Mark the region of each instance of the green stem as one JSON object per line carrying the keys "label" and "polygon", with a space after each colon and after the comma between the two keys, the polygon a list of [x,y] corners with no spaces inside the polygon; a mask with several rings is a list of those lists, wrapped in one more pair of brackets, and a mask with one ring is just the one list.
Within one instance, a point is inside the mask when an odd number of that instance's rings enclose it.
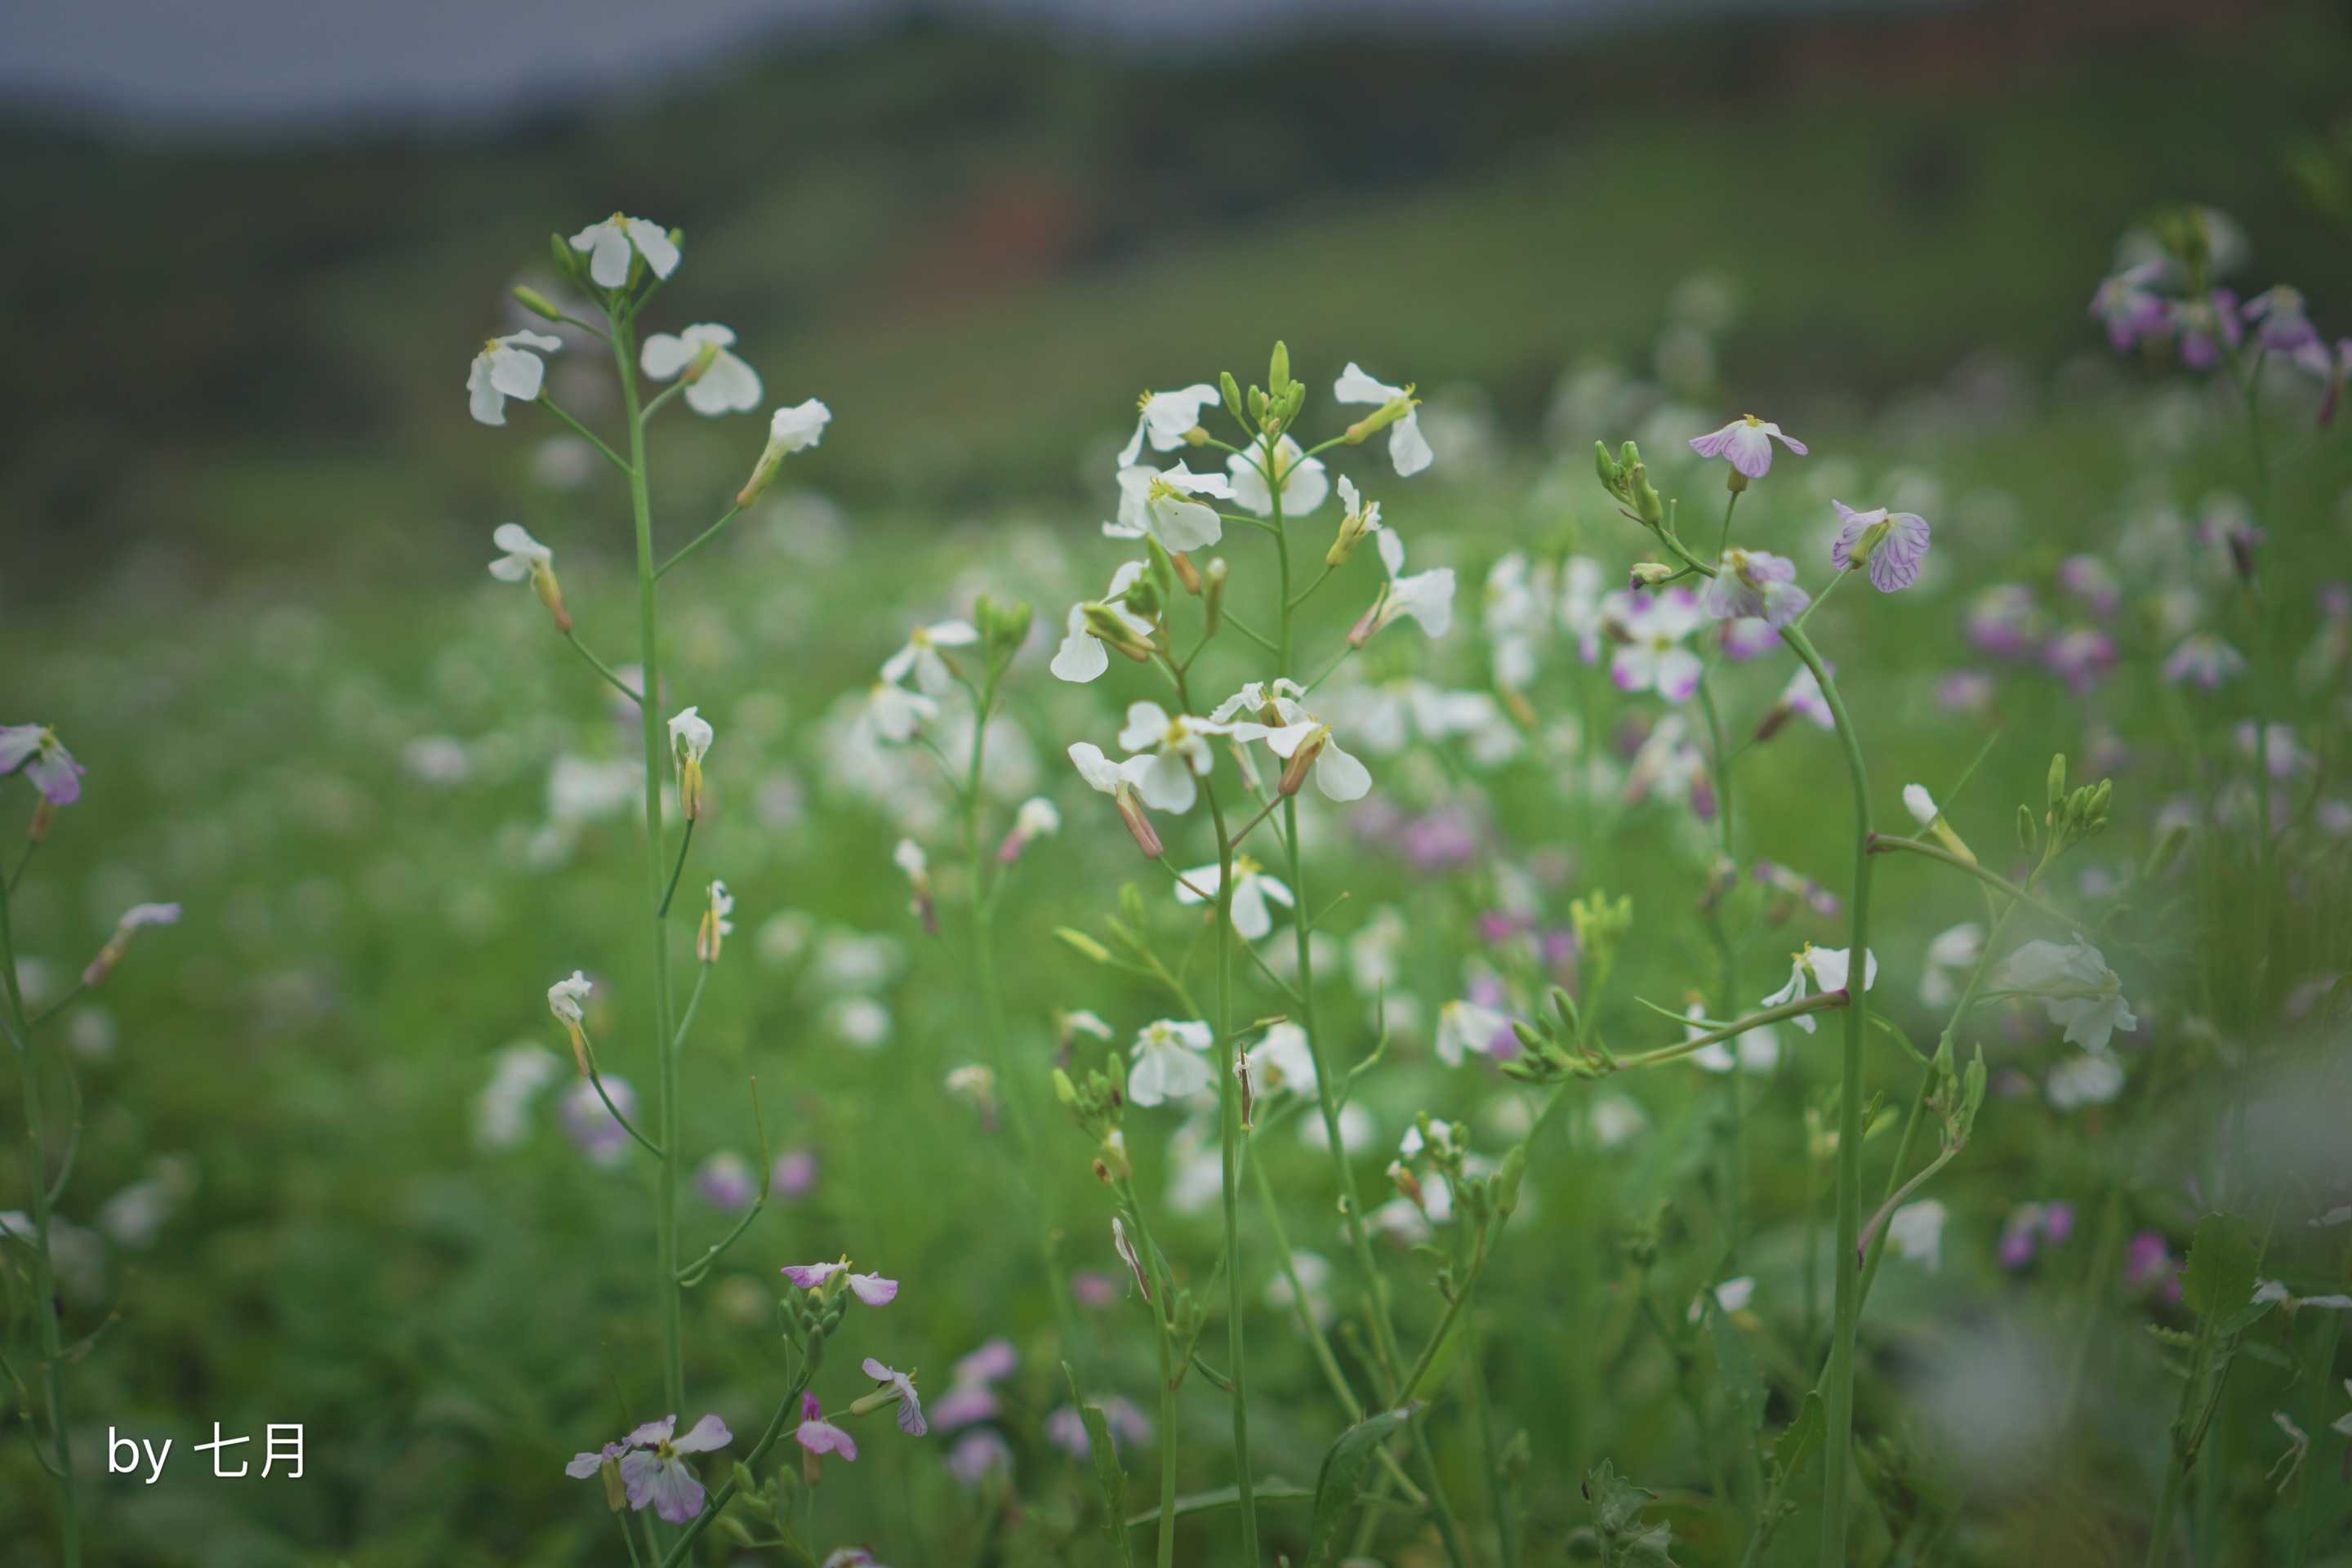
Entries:
{"label": "green stem", "polygon": [[1836,1182],[1833,1324],[1826,1400],[1828,1424],[1820,1558],[1824,1568],[1847,1568],[1848,1489],[1853,1436],[1854,1350],[1860,1303],[1860,1273],[1855,1254],[1860,1225],[1860,1160],[1864,1129],[1864,1056],[1867,1027],[1868,922],[1873,867],[1873,833],[1867,772],[1859,740],[1834,680],[1801,627],[1785,627],[1782,637],[1813,673],[1830,707],[1846,761],[1855,823],[1855,845],[1848,946],[1850,972],[1858,965],[1865,986],[1852,994],[1846,1012],[1842,1056],[1840,1123]]}
{"label": "green stem", "polygon": [[[1727,1076],[1727,1122],[1726,1190],[1727,1258],[1737,1258],[1741,1245],[1745,1152],[1743,1084],[1746,1069],[1735,1048],[1733,1068]],[[1709,730],[1723,859],[1738,873],[1733,855],[1733,805],[1730,756],[1727,753],[1725,733],[1711,689],[1711,677],[1703,676],[1698,689]],[[1728,1016],[1738,996],[1738,953],[1723,921],[1721,902],[1711,876],[1706,921],[1721,961],[1717,1016]],[[1724,529],[1727,542],[1731,508],[1727,507]]]}
{"label": "green stem", "polygon": [[[812,1378],[814,1371],[804,1361],[802,1370],[757,1444],[744,1458],[744,1468],[754,1471],[790,1426],[796,1426],[801,1398]],[[660,1568],[677,1568],[687,1557],[697,1539],[723,1511],[736,1493],[737,1486],[732,1475],[709,1495],[703,1511],[683,1528],[677,1539],[660,1559]]]}
{"label": "green stem", "polygon": [[1218,796],[1213,787],[1204,790],[1220,850],[1220,880],[1217,891],[1217,1037],[1221,1136],[1223,1215],[1231,1401],[1238,1506],[1242,1528],[1244,1562],[1254,1565],[1260,1563],[1254,1479],[1251,1468],[1244,1360],[1244,1296],[1238,1227],[1238,1203],[1241,1171],[1240,1086],[1234,1071],[1239,1047],[1233,1032],[1233,949],[1235,939],[1231,910],[1235,881],[1234,855]]}
{"label": "green stem", "polygon": [[1899,851],[1922,855],[1971,875],[2003,895],[2071,929],[2079,922],[2074,919],[1976,862],[1940,847],[1908,837],[1872,834],[1864,841],[1865,856]]}
{"label": "green stem", "polygon": [[[2341,1311],[2326,1311],[2324,1318],[2319,1355],[2315,1363],[2306,1426],[2315,1447],[2328,1427],[2326,1411],[2336,1390],[2332,1374],[2345,1314]],[[2303,1568],[2307,1543],[2313,1531],[2312,1471],[2316,1466],[2317,1453],[2306,1452],[2300,1473],[2288,1568]]]}
{"label": "green stem", "polygon": [[37,1434],[32,1435],[36,1454],[57,1480],[59,1496],[60,1532],[66,1568],[79,1568],[82,1559],[77,1479],[68,1434],[62,1347],[51,1247],[53,1215],[39,1067],[19,984],[8,889],[0,889],[0,965],[23,1079],[33,1211],[33,1303],[52,1455],[41,1457]]}
{"label": "green stem", "polygon": [[614,359],[624,397],[630,447],[629,479],[639,584],[641,697],[639,703],[645,768],[646,854],[654,990],[654,1043],[656,1055],[657,1139],[662,1150],[656,1182],[656,1268],[664,1391],[667,1407],[682,1411],[686,1407],[677,1208],[679,1155],[678,1058],[672,1045],[668,945],[664,913],[667,904],[662,787],[667,752],[657,708],[660,691],[656,580],[651,505],[646,469],[646,425],[634,364],[634,331],[626,315],[612,316]]}
{"label": "green stem", "polygon": [[565,630],[562,634],[593,668],[604,679],[633,702],[642,703],[642,694],[630,687],[584,644],[572,630]]}
{"label": "green stem", "polygon": [[656,570],[655,575],[657,580],[691,556],[719,534],[740,512],[740,505],[733,505],[706,531],[674,554]]}

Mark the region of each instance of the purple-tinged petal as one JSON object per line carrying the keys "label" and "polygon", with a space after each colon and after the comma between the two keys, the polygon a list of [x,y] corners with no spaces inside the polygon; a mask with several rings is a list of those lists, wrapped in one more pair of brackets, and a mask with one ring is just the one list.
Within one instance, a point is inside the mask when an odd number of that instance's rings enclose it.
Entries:
{"label": "purple-tinged petal", "polygon": [[26,778],[52,806],[63,807],[78,801],[81,790],[80,778],[86,770],[60,745],[52,742],[44,745],[25,769]]}
{"label": "purple-tinged petal", "polygon": [[852,1274],[849,1278],[849,1287],[861,1301],[870,1306],[878,1307],[890,1303],[898,1292],[898,1281],[870,1274]]}
{"label": "purple-tinged petal", "polygon": [[727,1446],[731,1440],[731,1433],[722,1419],[715,1414],[706,1415],[684,1436],[676,1439],[671,1446],[678,1452],[704,1452]]}
{"label": "purple-tinged petal", "polygon": [[596,1475],[604,1463],[621,1458],[625,1451],[622,1444],[606,1444],[601,1451],[579,1453],[566,1467],[566,1475],[572,1479],[585,1479]]}
{"label": "purple-tinged petal", "polygon": [[646,1423],[635,1429],[623,1439],[624,1446],[630,1448],[653,1447],[669,1439],[675,1429],[676,1415],[674,1414],[658,1420]]}
{"label": "purple-tinged petal", "polygon": [[998,1335],[987,1341],[956,1363],[953,1368],[953,1379],[956,1384],[992,1383],[1011,1375],[1019,1367],[1019,1352],[1009,1340]]}
{"label": "purple-tinged petal", "polygon": [[846,1267],[845,1263],[835,1262],[799,1266],[785,1266],[780,1270],[794,1286],[810,1289],[821,1289],[831,1276]]}
{"label": "purple-tinged petal", "polygon": [[996,1418],[1002,1412],[1002,1402],[994,1391],[985,1385],[966,1384],[952,1387],[934,1402],[929,1412],[931,1422],[945,1432]]}

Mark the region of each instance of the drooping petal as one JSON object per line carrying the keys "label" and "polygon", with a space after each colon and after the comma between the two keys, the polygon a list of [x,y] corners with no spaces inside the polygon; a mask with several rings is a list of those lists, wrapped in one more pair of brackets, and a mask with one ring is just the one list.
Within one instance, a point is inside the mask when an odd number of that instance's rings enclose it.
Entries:
{"label": "drooping petal", "polygon": [[722,1419],[717,1414],[708,1414],[684,1436],[676,1439],[671,1446],[679,1452],[703,1452],[724,1447],[732,1440],[732,1435]]}
{"label": "drooping petal", "polygon": [[686,401],[698,412],[710,417],[756,409],[763,397],[763,386],[758,374],[744,360],[722,350],[707,368],[703,375],[685,392]]}
{"label": "drooping petal", "polygon": [[1408,412],[1391,426],[1389,446],[1390,456],[1396,472],[1401,476],[1410,476],[1428,468],[1434,454],[1419,427],[1417,412]]}
{"label": "drooping petal", "polygon": [[674,272],[680,259],[680,250],[667,231],[658,226],[640,218],[630,218],[625,221],[628,237],[656,276],[666,279]]}
{"label": "drooping petal", "polygon": [[884,1278],[876,1273],[857,1274],[849,1275],[849,1289],[861,1301],[869,1306],[878,1307],[889,1304],[899,1291],[899,1282]]}

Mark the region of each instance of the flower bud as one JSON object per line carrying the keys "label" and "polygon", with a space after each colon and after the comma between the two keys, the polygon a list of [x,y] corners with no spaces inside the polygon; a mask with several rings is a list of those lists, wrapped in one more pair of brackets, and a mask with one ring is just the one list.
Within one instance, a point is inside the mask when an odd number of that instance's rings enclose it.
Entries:
{"label": "flower bud", "polygon": [[2054,815],[2066,796],[2066,759],[2063,753],[2053,754],[2047,776],[2047,807]]}
{"label": "flower bud", "polygon": [[526,309],[543,319],[551,321],[562,321],[564,315],[560,309],[536,290],[527,286],[518,286],[512,289],[512,295]]}
{"label": "flower bud", "polygon": [[2160,879],[2169,871],[2185,846],[2189,834],[2189,826],[2184,823],[2175,823],[2152,848],[2143,865],[2141,880],[2151,881]]}
{"label": "flower bud", "polygon": [[773,481],[787,456],[818,445],[832,414],[823,402],[812,398],[796,406],[777,408],[772,414],[768,442],[751,477],[735,500],[738,509],[750,508]]}
{"label": "flower bud", "polygon": [[1147,576],[1155,586],[1163,603],[1173,598],[1175,574],[1171,557],[1160,540],[1153,535],[1147,534],[1144,541],[1147,553]]}
{"label": "flower bud", "polygon": [[1202,594],[1204,616],[1204,636],[1213,637],[1221,629],[1223,603],[1230,569],[1223,557],[1212,559],[1203,575]]}
{"label": "flower bud", "polygon": [[2018,808],[2017,826],[2021,848],[2029,856],[2035,853],[2039,845],[2039,826],[2030,808],[2021,803]]}
{"label": "flower bud", "polygon": [[1203,581],[1201,574],[1191,563],[1184,552],[1174,552],[1170,558],[1178,580],[1188,592],[1197,596],[1203,593]]}
{"label": "flower bud", "polygon": [[81,978],[85,988],[95,989],[121,959],[137,931],[149,926],[177,923],[182,912],[180,904],[148,904],[136,905],[120,917],[116,930],[100,952],[86,968]]}
{"label": "flower bud", "polygon": [[1245,417],[1244,402],[1237,382],[1229,371],[1220,372],[1220,386],[1225,408],[1236,421],[1243,421]]}
{"label": "flower bud", "polygon": [[1379,628],[1381,612],[1388,594],[1385,584],[1375,600],[1351,629],[1347,639],[1349,648],[1361,648]]}
{"label": "flower bud", "polygon": [[1663,522],[1664,516],[1664,504],[1658,493],[1647,479],[1645,465],[1636,462],[1628,474],[1628,483],[1637,518],[1646,526],[1656,528]]}
{"label": "flower bud", "polygon": [[1286,342],[1277,340],[1271,356],[1267,386],[1271,396],[1279,399],[1287,398],[1291,385],[1289,357]]}
{"label": "flower bud", "polygon": [[1507,1218],[1517,1208],[1527,1164],[1526,1147],[1522,1142],[1513,1146],[1507,1153],[1493,1180],[1492,1189],[1496,1209],[1501,1216]]}
{"label": "flower bud", "polygon": [[1142,805],[1130,789],[1121,786],[1117,795],[1118,808],[1144,858],[1154,862],[1162,857],[1165,849]]}
{"label": "flower bud", "polygon": [[1400,1160],[1391,1162],[1386,1172],[1399,1194],[1417,1207],[1425,1207],[1425,1193],[1415,1173]]}
{"label": "flower bud", "polygon": [[1150,647],[1139,640],[1129,623],[1105,605],[1089,603],[1085,609],[1085,621],[1089,633],[1110,648],[1138,662],[1149,662],[1151,657]]}
{"label": "flower bud", "polygon": [[1629,586],[1633,588],[1654,588],[1674,576],[1675,569],[1667,563],[1652,561],[1635,563],[1631,569]]}
{"label": "flower bud", "polygon": [[1754,736],[1755,742],[1759,743],[1769,741],[1786,723],[1793,711],[1789,705],[1782,701],[1770,709],[1759,723]]}
{"label": "flower bud", "polygon": [[1066,1108],[1075,1107],[1077,1098],[1077,1092],[1075,1085],[1065,1069],[1057,1067],[1052,1072],[1053,1086],[1057,1101]]}
{"label": "flower bud", "polygon": [[1595,463],[1597,475],[1604,489],[1614,494],[1622,494],[1622,481],[1617,466],[1603,442],[1595,440]]}
{"label": "flower bud", "polygon": [[1055,927],[1053,934],[1074,951],[1097,963],[1108,963],[1112,956],[1108,949],[1087,934],[1067,926]]}
{"label": "flower bud", "polygon": [[28,825],[28,841],[35,844],[44,842],[48,835],[56,817],[56,808],[47,796],[37,799]]}
{"label": "flower bud", "polygon": [[1372,435],[1401,419],[1416,406],[1419,400],[1411,396],[1412,387],[1408,386],[1404,395],[1397,396],[1348,427],[1342,437],[1349,445],[1360,445]]}
{"label": "flower bud", "polygon": [[627,1500],[625,1488],[617,1460],[607,1460],[599,1466],[599,1471],[610,1510],[617,1514],[626,1507]]}
{"label": "flower bud", "polygon": [[1298,747],[1286,765],[1277,786],[1278,794],[1285,797],[1295,796],[1303,785],[1312,766],[1328,742],[1330,730],[1326,726],[1310,740]]}

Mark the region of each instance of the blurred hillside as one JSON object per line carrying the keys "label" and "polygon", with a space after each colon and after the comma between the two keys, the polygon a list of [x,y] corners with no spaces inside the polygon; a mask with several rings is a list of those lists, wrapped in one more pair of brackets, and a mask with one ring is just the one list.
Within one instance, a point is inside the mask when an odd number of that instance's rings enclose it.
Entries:
{"label": "blurred hillside", "polygon": [[[1005,495],[1077,495],[1076,451],[1127,417],[1099,389],[1254,360],[1279,331],[1312,363],[1354,357],[1382,376],[1482,385],[1508,429],[1532,437],[1564,364],[1596,350],[1645,365],[1668,290],[1696,268],[1727,273],[1749,303],[1719,368],[1728,398],[1789,409],[1936,378],[1979,350],[2043,370],[2089,344],[2080,303],[2120,227],[2151,200],[2192,195],[2234,210],[2266,244],[2252,274],[2323,284],[2341,250],[2295,201],[2278,151],[2344,108],[2352,40],[2340,8],[2200,16],[2136,28],[2108,7],[1999,7],[1915,17],[1696,24],[1540,53],[1333,45],[1182,69],[1076,58],[1003,38],[931,31],[748,67],[736,78],[657,102],[478,138],[202,150],[115,143],[24,123],[0,130],[0,331],[21,367],[0,393],[0,603],[34,604],[110,573],[137,542],[163,540],[202,569],[275,559],[369,574],[443,571],[512,506],[527,444],[473,440],[460,389],[473,347],[498,330],[511,258],[618,206],[684,226],[690,265],[659,317],[730,322],[775,398],[825,397],[838,419],[812,475],[864,505],[982,506]],[[744,428],[691,433],[668,468],[714,493],[757,447]],[[575,370],[569,400],[593,405],[594,374]]]}

